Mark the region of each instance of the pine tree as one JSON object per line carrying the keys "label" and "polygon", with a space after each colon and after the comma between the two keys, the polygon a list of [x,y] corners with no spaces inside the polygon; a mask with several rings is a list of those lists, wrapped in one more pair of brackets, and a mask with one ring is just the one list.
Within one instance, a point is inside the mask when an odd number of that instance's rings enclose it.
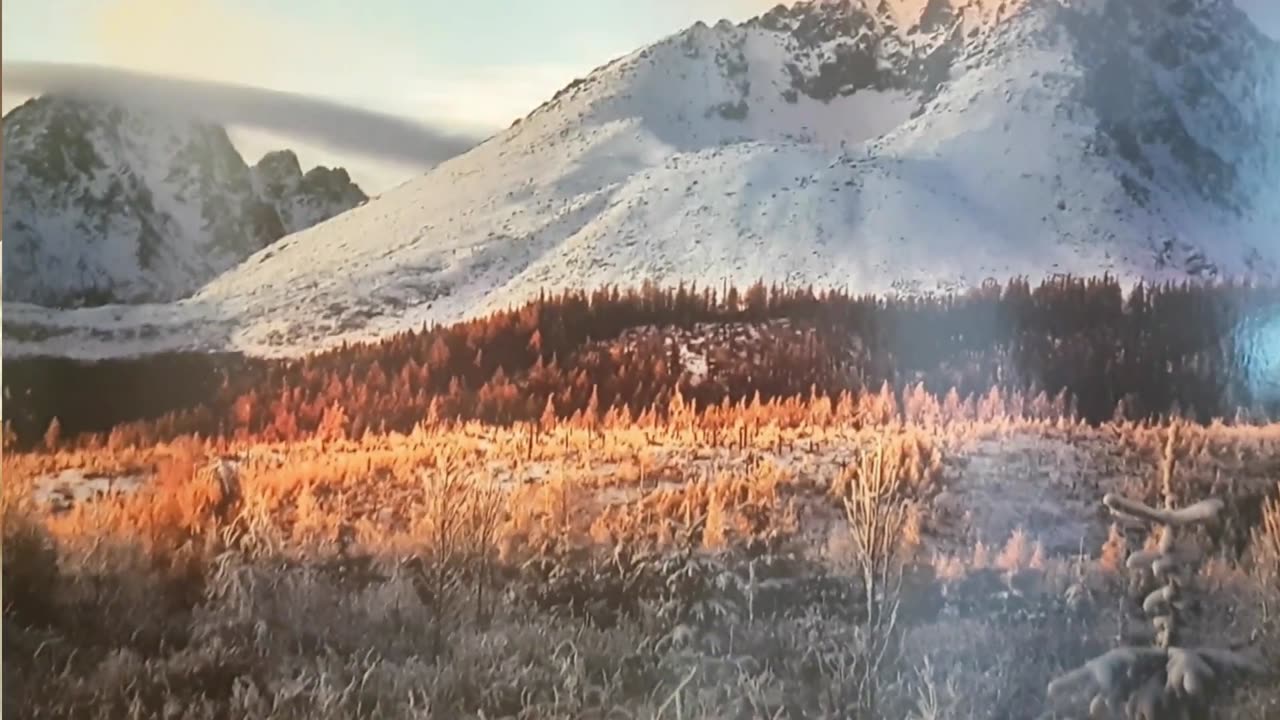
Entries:
{"label": "pine tree", "polygon": [[347,437],[347,416],[344,408],[339,403],[332,403],[326,408],[315,433],[318,438],[324,440],[341,440]]}
{"label": "pine tree", "polygon": [[1048,692],[1051,699],[1086,686],[1091,693],[1090,716],[1172,720],[1188,720],[1205,717],[1215,692],[1236,676],[1266,672],[1260,661],[1231,649],[1193,645],[1186,610],[1185,595],[1196,574],[1193,565],[1199,554],[1178,537],[1179,531],[1215,520],[1225,506],[1220,499],[1212,498],[1179,507],[1172,480],[1175,465],[1178,424],[1170,427],[1161,474],[1161,487],[1165,508],[1158,509],[1119,495],[1107,493],[1102,502],[1110,512],[1130,522],[1150,524],[1159,530],[1159,545],[1129,554],[1124,566],[1134,573],[1150,576],[1159,586],[1141,599],[1141,611],[1151,619],[1154,632],[1152,647],[1123,646],[1110,651],[1049,683]]}
{"label": "pine tree", "polygon": [[49,424],[44,434],[43,439],[45,449],[50,452],[56,452],[58,448],[61,436],[61,424],[58,418],[54,417]]}
{"label": "pine tree", "polygon": [[557,414],[553,395],[548,394],[544,408],[539,421],[539,426],[543,432],[547,432],[555,428],[557,423]]}

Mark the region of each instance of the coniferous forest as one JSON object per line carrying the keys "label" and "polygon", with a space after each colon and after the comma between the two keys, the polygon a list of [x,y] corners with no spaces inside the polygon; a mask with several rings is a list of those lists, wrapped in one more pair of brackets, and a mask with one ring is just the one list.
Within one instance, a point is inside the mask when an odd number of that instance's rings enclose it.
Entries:
{"label": "coniferous forest", "polygon": [[[1147,418],[1176,414],[1197,419],[1276,416],[1280,402],[1280,288],[1243,285],[1167,285],[1124,288],[1112,278],[1057,278],[1034,286],[1020,279],[945,297],[884,298],[772,286],[611,289],[555,295],[477,320],[403,333],[376,343],[348,346],[295,359],[256,359],[234,354],[175,353],[88,363],[52,358],[7,359],[4,379],[10,438],[26,448],[39,441],[56,418],[62,438],[115,432],[117,441],[152,442],[183,434],[290,440],[339,429],[349,438],[382,431],[406,432],[428,415],[501,423],[624,407],[635,418],[651,408],[661,414],[676,389],[696,407],[742,400],[878,392],[886,384],[899,394],[920,384],[930,393],[977,396],[994,387],[1030,395],[1067,393],[1080,417],[1094,423],[1114,417]],[[690,348],[711,368],[690,367]]]}

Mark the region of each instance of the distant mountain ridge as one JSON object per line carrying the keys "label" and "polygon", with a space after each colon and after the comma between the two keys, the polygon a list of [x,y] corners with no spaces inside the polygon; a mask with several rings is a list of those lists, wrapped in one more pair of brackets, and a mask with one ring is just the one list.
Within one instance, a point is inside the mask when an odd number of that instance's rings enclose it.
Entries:
{"label": "distant mountain ridge", "polygon": [[273,152],[252,168],[245,163],[221,127],[181,117],[134,110],[118,104],[47,95],[17,107],[4,117],[3,236],[3,300],[58,306],[172,301],[191,294],[207,281],[288,233],[302,230],[368,200],[342,169],[317,168],[304,175],[292,151]]}
{"label": "distant mountain ridge", "polygon": [[7,351],[117,355],[179,347],[241,350],[261,355],[286,355],[482,315],[558,290],[642,283],[750,286],[754,282],[920,294],[973,287],[991,278],[1110,274],[1126,282],[1280,278],[1280,204],[1273,201],[1280,179],[1280,48],[1229,0],[826,0],[779,7],[744,23],[698,24],[616,60],[572,83],[506,131],[350,212],[296,234],[213,280],[188,300],[162,308],[60,314],[17,308],[5,328],[22,327],[30,339]]}

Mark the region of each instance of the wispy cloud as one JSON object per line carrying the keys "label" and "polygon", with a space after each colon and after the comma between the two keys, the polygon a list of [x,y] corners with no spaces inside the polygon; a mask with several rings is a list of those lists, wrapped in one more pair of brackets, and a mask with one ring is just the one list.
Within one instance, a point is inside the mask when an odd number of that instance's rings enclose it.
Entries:
{"label": "wispy cloud", "polygon": [[50,93],[120,102],[136,107],[189,114],[217,123],[252,127],[374,157],[433,165],[467,150],[480,140],[479,136],[461,134],[399,117],[305,95],[204,80],[192,80],[97,66],[22,62],[3,65],[3,79],[6,92],[32,95]]}

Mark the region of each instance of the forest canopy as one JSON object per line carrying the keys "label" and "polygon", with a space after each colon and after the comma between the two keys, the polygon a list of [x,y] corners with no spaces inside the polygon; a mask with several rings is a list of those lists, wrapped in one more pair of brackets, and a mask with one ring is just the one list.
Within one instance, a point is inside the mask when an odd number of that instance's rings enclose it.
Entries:
{"label": "forest canopy", "polygon": [[295,359],[257,359],[235,354],[178,353],[87,363],[55,358],[24,358],[4,361],[8,441],[26,448],[42,442],[55,418],[61,439],[114,435],[117,442],[151,442],[183,434],[284,440],[331,434],[357,438],[368,432],[408,431],[425,419],[477,419],[497,423],[619,411],[665,413],[675,392],[694,407],[799,396],[879,393],[886,384],[899,397],[918,386],[940,396],[953,389],[962,397],[983,395],[995,387],[1010,392],[1069,396],[1079,416],[1094,423],[1121,414],[1135,419],[1182,413],[1199,419],[1277,416],[1280,402],[1280,287],[1243,284],[1173,284],[1126,288],[1113,278],[1059,278],[1033,285],[1021,279],[945,296],[881,297],[756,284],[748,288],[679,286],[566,292],[468,322],[404,332],[375,343],[345,346]]}

